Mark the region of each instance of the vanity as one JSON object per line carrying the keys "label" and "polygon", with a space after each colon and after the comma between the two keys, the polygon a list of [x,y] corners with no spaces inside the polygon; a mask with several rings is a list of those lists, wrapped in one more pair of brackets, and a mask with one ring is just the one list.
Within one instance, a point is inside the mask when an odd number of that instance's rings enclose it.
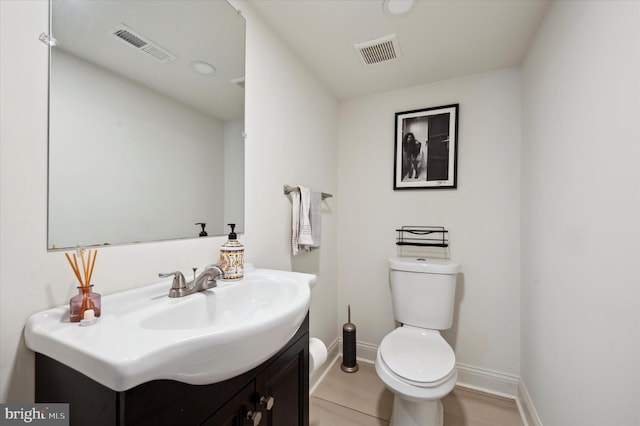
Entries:
{"label": "vanity", "polygon": [[308,345],[308,315],[303,324],[286,346],[270,359],[252,370],[223,382],[207,385],[192,385],[170,380],[154,380],[121,392],[115,391],[93,380],[81,373],[43,354],[36,353],[36,403],[66,402],[70,404],[70,420],[72,425],[92,424],[97,426],[132,425],[192,425],[233,426],[240,425],[307,426],[309,422],[309,376]]}
{"label": "vanity", "polygon": [[71,425],[250,425],[305,426],[309,424],[309,317],[310,289],[315,283],[315,275],[262,269],[250,269],[241,281],[220,284],[216,287],[177,299],[168,298],[170,280],[102,297],[102,317],[93,325],[85,326],[69,322],[68,306],[58,307],[32,315],[25,328],[25,342],[36,354],[36,384],[35,401],[40,403],[69,403]]}

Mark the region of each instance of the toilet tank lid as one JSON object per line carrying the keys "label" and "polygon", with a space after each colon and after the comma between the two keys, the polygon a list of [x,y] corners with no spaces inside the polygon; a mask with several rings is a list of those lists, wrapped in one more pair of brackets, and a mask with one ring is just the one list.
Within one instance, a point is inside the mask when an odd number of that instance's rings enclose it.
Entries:
{"label": "toilet tank lid", "polygon": [[389,259],[389,268],[393,270],[424,273],[445,274],[455,274],[461,271],[461,265],[448,259],[438,259],[419,257],[421,258],[411,257],[395,257]]}

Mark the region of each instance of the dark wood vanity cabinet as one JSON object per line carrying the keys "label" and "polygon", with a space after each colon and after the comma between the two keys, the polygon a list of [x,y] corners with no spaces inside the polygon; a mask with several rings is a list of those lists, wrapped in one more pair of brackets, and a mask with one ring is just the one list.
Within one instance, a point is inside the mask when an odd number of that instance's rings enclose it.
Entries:
{"label": "dark wood vanity cabinet", "polygon": [[[255,387],[253,383],[244,388],[203,423],[203,425],[220,426],[228,426],[251,425],[255,424],[251,420],[252,416],[262,416],[262,412],[255,410],[254,396],[255,392]],[[261,417],[257,420],[261,426],[263,423]]]}
{"label": "dark wood vanity cabinet", "polygon": [[265,411],[266,417],[262,420],[266,426],[287,426],[308,425],[309,380],[308,335],[305,341],[306,349],[293,347],[288,350],[284,355],[277,358],[256,377],[257,401],[262,408],[271,408]]}
{"label": "dark wood vanity cabinet", "polygon": [[71,368],[42,354],[36,354],[36,389],[35,402],[40,403],[70,403],[70,426],[96,425],[184,426],[195,425],[220,426],[309,426],[309,352],[308,315],[297,333],[278,353],[261,365],[241,375],[219,383],[207,385],[191,385],[169,380],[158,380],[145,383],[123,392],[113,391]]}

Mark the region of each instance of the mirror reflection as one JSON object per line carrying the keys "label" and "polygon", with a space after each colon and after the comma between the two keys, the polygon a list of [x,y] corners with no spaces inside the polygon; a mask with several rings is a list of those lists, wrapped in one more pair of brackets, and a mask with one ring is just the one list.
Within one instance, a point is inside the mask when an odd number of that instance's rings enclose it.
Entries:
{"label": "mirror reflection", "polygon": [[244,66],[245,22],[241,15],[224,0],[138,1],[98,0],[51,0],[51,34],[57,42],[50,52],[48,249],[117,244],[198,237],[204,222],[208,236],[226,234],[226,223],[236,223],[239,230],[244,229]]}

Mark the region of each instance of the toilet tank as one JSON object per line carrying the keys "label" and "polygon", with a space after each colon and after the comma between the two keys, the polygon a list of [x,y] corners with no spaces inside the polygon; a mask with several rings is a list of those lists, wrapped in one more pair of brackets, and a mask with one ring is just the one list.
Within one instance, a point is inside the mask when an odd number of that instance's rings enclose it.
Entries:
{"label": "toilet tank", "polygon": [[453,317],[457,274],[461,269],[460,264],[447,260],[403,257],[389,258],[390,282],[394,318],[401,323],[417,327],[438,330],[443,330],[451,327]]}

